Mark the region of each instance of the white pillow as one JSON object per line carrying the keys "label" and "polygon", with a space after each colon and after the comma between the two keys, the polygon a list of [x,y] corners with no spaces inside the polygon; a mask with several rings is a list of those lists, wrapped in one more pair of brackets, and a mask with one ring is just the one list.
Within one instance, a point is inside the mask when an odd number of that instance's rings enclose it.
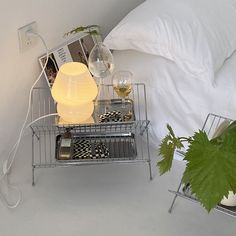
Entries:
{"label": "white pillow", "polygon": [[105,39],[104,42],[109,48],[119,50],[132,49],[151,54],[159,55],[174,61],[182,70],[198,77],[214,79],[214,72],[220,69],[224,62],[233,52],[236,48],[236,0],[148,0],[133,10],[113,29]]}

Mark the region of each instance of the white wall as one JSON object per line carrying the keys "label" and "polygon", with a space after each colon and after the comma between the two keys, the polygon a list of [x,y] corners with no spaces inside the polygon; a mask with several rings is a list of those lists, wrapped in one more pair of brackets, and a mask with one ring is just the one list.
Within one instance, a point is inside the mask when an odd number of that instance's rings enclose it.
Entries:
{"label": "white wall", "polygon": [[27,107],[28,93],[30,86],[36,78],[40,70],[37,59],[39,55],[44,54],[44,48],[40,42],[33,48],[23,53],[19,52],[17,29],[22,26],[36,20],[38,27],[38,31],[45,39],[49,48],[53,48],[65,40],[62,36],[67,31],[78,25],[97,24],[101,26],[104,36],[132,9],[143,1],[143,0],[57,0],[22,0],[18,1],[14,0],[7,1],[1,1],[0,16],[0,27],[1,31],[0,42],[0,67],[1,71],[0,102],[1,113],[0,118],[0,159],[3,159],[8,152],[12,144],[15,142],[24,118]]}

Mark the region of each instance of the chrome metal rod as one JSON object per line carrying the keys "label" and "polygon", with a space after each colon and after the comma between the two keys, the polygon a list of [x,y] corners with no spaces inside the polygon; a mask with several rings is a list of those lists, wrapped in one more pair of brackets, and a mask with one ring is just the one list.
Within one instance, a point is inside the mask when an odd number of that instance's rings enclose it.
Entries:
{"label": "chrome metal rod", "polygon": [[32,134],[32,186],[36,185],[35,184],[34,179],[34,131]]}
{"label": "chrome metal rod", "polygon": [[150,180],[154,179],[153,178],[152,173],[151,158],[150,154],[149,141],[149,132],[147,127],[146,131],[147,145],[148,162],[149,168]]}
{"label": "chrome metal rod", "polygon": [[173,207],[177,198],[178,194],[182,184],[182,181],[181,181],[178,187],[177,192],[176,192],[170,207],[168,211],[171,215],[173,208]]}

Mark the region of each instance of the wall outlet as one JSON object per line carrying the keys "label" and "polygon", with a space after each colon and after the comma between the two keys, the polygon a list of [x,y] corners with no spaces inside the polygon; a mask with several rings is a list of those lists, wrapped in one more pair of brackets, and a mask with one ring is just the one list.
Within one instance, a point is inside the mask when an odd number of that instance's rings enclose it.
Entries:
{"label": "wall outlet", "polygon": [[18,29],[19,47],[21,52],[22,52],[31,48],[36,45],[38,36],[37,38],[35,35],[33,35],[28,33],[28,32],[32,32],[37,33],[37,26],[36,22],[32,22]]}

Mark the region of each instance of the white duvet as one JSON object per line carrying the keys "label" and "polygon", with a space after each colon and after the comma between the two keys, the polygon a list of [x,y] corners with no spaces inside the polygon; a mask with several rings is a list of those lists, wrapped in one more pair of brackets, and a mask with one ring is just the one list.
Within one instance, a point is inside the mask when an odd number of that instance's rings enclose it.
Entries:
{"label": "white duvet", "polygon": [[215,87],[207,78],[197,78],[185,73],[178,68],[175,63],[166,59],[161,57],[130,50],[125,50],[121,51],[114,51],[115,65],[115,70],[119,70],[124,69],[133,72],[135,82],[144,82],[146,86],[148,106],[148,117],[151,122],[151,140],[153,144],[158,144],[167,132],[166,125],[168,123],[172,126],[175,132],[179,136],[188,136],[193,134],[193,132],[201,128],[208,113],[212,113],[235,119],[236,117],[236,53],[229,59],[225,63],[216,76],[216,83]]}

